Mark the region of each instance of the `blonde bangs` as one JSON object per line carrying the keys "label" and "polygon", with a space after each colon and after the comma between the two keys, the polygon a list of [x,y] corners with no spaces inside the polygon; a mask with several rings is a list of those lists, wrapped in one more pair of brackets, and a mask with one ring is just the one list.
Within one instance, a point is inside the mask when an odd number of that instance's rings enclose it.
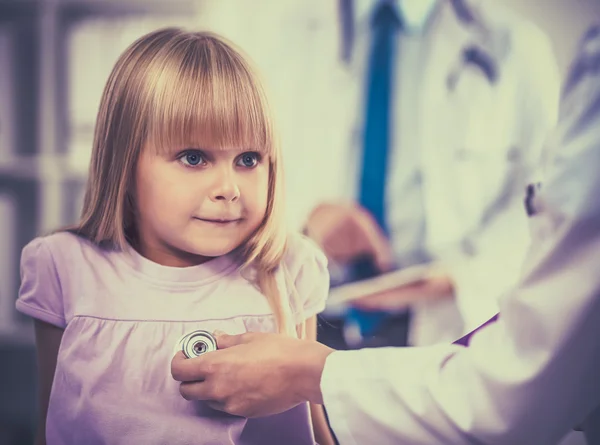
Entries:
{"label": "blonde bangs", "polygon": [[[179,150],[190,147],[201,148],[233,149],[259,151],[274,157],[276,152],[267,102],[259,83],[244,60],[216,37],[208,38],[196,35],[179,43],[164,54],[165,58],[157,57],[146,78],[150,102],[147,108],[147,142],[155,149],[161,152]],[[202,46],[197,44],[198,39],[204,39]]]}

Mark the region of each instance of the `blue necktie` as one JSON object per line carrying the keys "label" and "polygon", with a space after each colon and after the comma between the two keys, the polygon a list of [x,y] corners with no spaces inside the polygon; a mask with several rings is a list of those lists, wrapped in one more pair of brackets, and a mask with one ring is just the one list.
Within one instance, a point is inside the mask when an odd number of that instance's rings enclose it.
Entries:
{"label": "blue necktie", "polygon": [[[385,190],[389,148],[391,136],[390,123],[392,100],[392,82],[396,36],[400,29],[400,22],[393,5],[386,1],[381,1],[372,18],[372,45],[370,54],[367,85],[366,111],[363,141],[362,172],[360,186],[359,202],[373,217],[386,234],[388,233],[385,214]],[[366,312],[355,309],[350,309],[347,320],[358,323],[362,336],[368,336],[374,333],[387,314],[379,312]],[[354,279],[365,279],[377,274],[371,258],[359,259],[354,266]]]}
{"label": "blue necktie", "polygon": [[367,89],[365,125],[363,137],[362,175],[361,177],[359,203],[370,212],[380,226],[387,233],[385,213],[385,189],[388,154],[391,136],[390,127],[390,112],[392,101],[392,83],[395,36],[399,29],[399,21],[393,6],[386,2],[382,2],[375,12],[372,21],[372,47],[370,56]]}

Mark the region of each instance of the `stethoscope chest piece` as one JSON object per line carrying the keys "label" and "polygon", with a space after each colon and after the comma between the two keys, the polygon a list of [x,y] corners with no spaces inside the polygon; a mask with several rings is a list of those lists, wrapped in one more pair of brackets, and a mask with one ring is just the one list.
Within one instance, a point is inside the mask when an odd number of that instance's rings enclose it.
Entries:
{"label": "stethoscope chest piece", "polygon": [[177,351],[181,350],[187,358],[194,358],[209,352],[217,351],[217,344],[216,340],[210,332],[202,330],[196,330],[181,337],[178,341],[175,348]]}

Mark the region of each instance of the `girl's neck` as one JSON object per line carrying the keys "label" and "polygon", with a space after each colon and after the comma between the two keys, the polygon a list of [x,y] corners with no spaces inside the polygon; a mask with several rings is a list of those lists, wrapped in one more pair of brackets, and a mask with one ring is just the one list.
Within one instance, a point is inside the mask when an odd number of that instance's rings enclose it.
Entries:
{"label": "girl's neck", "polygon": [[144,245],[137,249],[140,254],[146,258],[160,265],[171,267],[189,267],[202,264],[212,259],[213,258],[188,253],[180,250],[170,249],[160,246],[152,246]]}
{"label": "girl's neck", "polygon": [[171,267],[187,267],[196,266],[205,263],[214,258],[189,253],[179,249],[159,243],[141,241],[138,235],[130,238],[131,246],[142,256],[151,261],[160,265]]}

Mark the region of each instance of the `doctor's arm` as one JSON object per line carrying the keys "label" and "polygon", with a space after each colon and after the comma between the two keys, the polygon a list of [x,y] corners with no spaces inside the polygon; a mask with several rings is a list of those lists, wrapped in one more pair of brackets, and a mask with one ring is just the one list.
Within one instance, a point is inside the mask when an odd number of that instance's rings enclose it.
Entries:
{"label": "doctor's arm", "polygon": [[534,173],[539,166],[542,148],[549,133],[556,125],[560,95],[560,75],[550,43],[546,36],[534,27],[523,26],[515,32],[511,66],[520,71],[515,76],[519,83],[517,97],[512,103],[514,116],[512,123],[515,134],[514,145],[515,159],[505,161],[515,164],[511,167],[511,176],[505,178],[504,187],[479,230],[467,240],[464,248],[447,258],[442,258],[442,269],[448,273],[458,305],[468,331],[498,311],[497,300],[513,286],[518,278],[530,239],[524,202],[526,185],[535,180]]}

